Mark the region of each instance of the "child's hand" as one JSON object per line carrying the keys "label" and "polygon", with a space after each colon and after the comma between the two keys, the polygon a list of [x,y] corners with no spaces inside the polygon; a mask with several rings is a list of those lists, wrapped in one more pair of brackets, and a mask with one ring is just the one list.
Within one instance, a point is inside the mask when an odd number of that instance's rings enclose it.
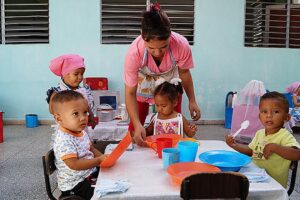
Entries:
{"label": "child's hand", "polygon": [[90,125],[93,130],[97,124],[97,122],[93,116],[91,116],[90,118],[89,116],[88,125],[89,127]]}
{"label": "child's hand", "polygon": [[196,134],[197,130],[198,130],[196,125],[194,124],[189,124],[189,129],[188,136],[191,137],[192,137]]}
{"label": "child's hand", "polygon": [[271,143],[267,144],[266,144],[263,150],[263,154],[266,159],[269,159],[270,155],[273,153],[274,149],[275,147],[276,149],[277,144]]}
{"label": "child's hand", "polygon": [[96,158],[99,158],[99,163],[102,163],[105,159],[106,158],[110,155],[108,154],[103,154],[100,156]]}
{"label": "child's hand", "polygon": [[226,144],[231,147],[237,146],[236,145],[236,143],[234,137],[231,135],[226,135],[225,138]]}

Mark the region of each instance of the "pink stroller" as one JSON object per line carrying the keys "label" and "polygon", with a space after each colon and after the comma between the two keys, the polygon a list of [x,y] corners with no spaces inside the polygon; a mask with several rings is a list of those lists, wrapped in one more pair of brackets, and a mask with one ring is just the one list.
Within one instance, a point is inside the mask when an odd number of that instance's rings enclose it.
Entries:
{"label": "pink stroller", "polygon": [[233,112],[231,129],[231,133],[234,133],[240,128],[243,121],[248,120],[250,123],[247,129],[242,130],[236,137],[236,141],[247,144],[250,143],[255,134],[258,130],[264,128],[259,119],[259,102],[262,95],[266,93],[266,90],[262,81],[252,80],[247,83],[245,87],[238,94],[236,102],[233,108]]}

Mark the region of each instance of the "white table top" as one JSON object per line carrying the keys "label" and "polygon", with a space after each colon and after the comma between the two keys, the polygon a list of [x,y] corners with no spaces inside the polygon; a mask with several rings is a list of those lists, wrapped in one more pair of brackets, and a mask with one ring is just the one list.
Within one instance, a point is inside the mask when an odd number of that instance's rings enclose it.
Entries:
{"label": "white table top", "polygon": [[125,136],[128,130],[128,126],[127,124],[119,125],[117,124],[122,120],[112,120],[114,121],[104,122],[99,122],[97,126],[93,129],[89,126],[88,129],[88,133],[92,141],[93,140],[101,140],[120,141]]}
{"label": "white table top", "polygon": [[[104,168],[99,171],[98,183],[102,179],[125,180],[129,181],[132,185],[127,192],[118,194],[109,194],[100,199],[144,199],[157,199],[180,199],[180,186],[175,185],[171,180],[171,178],[163,168],[161,159],[159,159],[152,149],[135,146],[134,151],[126,151],[120,158],[114,166],[110,168]],[[283,200],[288,199],[287,191],[278,183],[274,179],[270,177],[268,181],[260,183],[250,183],[249,194],[247,199]],[[199,153],[210,150],[232,150],[224,141],[210,140],[200,140],[200,144],[195,162],[201,162],[198,157]],[[93,200],[98,199],[94,193]]]}

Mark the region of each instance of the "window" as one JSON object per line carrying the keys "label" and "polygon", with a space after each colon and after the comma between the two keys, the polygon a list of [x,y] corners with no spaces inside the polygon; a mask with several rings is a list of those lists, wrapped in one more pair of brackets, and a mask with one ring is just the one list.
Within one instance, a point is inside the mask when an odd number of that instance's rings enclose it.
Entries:
{"label": "window", "polygon": [[[142,11],[146,9],[146,0],[102,0],[101,7],[101,25],[102,37],[101,44],[130,44],[140,33],[141,25],[141,17]],[[181,34],[186,37],[190,44],[194,44],[194,0],[159,0],[160,5],[170,18],[172,30]]]}
{"label": "window", "polygon": [[1,0],[1,15],[0,19],[1,25],[1,44],[13,44],[36,43],[49,43],[49,11],[48,0]]}
{"label": "window", "polygon": [[300,0],[246,0],[245,11],[245,38],[244,42],[245,46],[250,47],[270,47],[293,48],[300,48]]}

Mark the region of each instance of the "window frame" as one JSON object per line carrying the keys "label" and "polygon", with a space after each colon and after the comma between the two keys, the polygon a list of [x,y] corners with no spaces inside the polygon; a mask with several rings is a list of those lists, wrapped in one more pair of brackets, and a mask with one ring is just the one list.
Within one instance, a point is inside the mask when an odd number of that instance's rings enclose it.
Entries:
{"label": "window frame", "polygon": [[277,48],[300,48],[300,13],[300,4],[295,4],[290,0],[275,0],[271,1],[263,0],[258,1],[250,0],[245,0],[244,42],[244,47],[254,47]]}
{"label": "window frame", "polygon": [[[142,11],[146,9],[146,0],[136,0],[132,1],[128,0],[100,0],[100,44],[130,44],[134,39],[140,35],[141,23],[141,19]],[[171,23],[171,30],[176,32],[186,37],[191,46],[195,43],[195,0],[159,0],[162,9],[166,12],[170,19]],[[109,12],[115,12],[115,16],[109,16]],[[126,15],[118,17],[120,13],[127,13],[127,19]],[[121,37],[116,37],[119,33]],[[108,17],[112,17],[109,20]],[[116,23],[120,23],[117,26]],[[186,20],[183,18],[186,17]],[[111,23],[108,22],[111,20]]]}
{"label": "window frame", "polygon": [[9,3],[4,0],[0,0],[1,2],[0,16],[1,16],[0,24],[1,28],[1,34],[0,45],[7,45],[11,44],[15,45],[20,44],[49,44],[49,0],[44,0],[43,2],[39,2],[34,0],[22,1],[10,1]]}

